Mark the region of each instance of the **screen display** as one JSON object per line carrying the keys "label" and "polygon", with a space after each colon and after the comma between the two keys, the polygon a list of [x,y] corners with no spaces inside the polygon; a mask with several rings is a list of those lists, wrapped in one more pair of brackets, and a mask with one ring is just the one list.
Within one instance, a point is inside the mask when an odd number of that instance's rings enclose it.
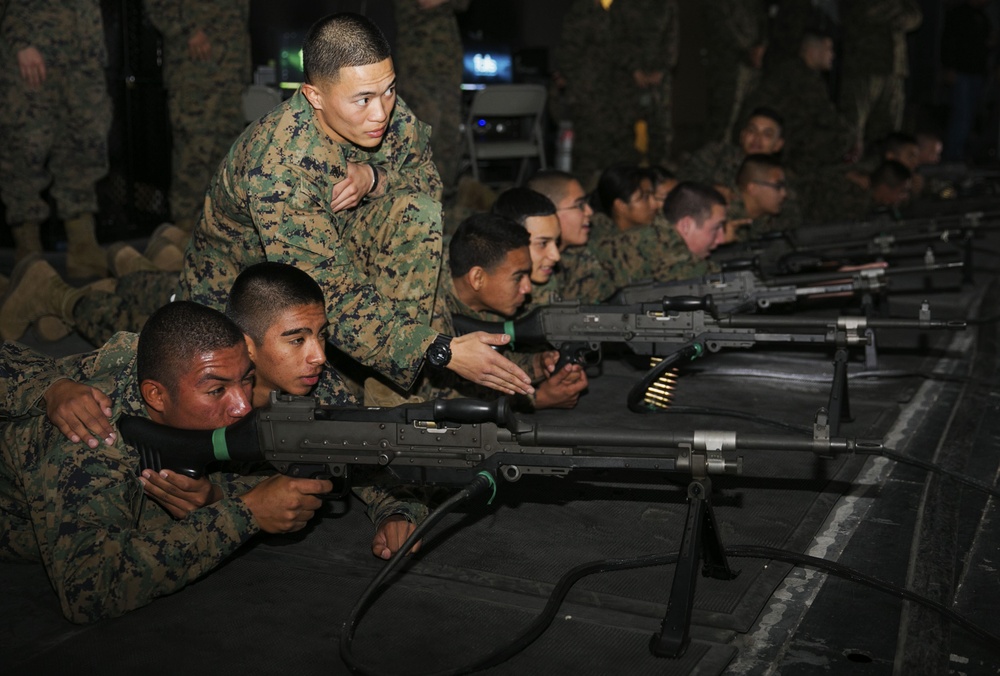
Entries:
{"label": "screen display", "polygon": [[503,48],[488,48],[484,44],[466,47],[463,57],[463,89],[478,89],[490,84],[509,83],[513,81],[513,62],[510,50]]}
{"label": "screen display", "polygon": [[283,89],[297,89],[304,80],[304,76],[302,52],[302,47],[305,37],[305,31],[289,31],[281,34],[280,49],[278,64],[278,76],[279,86]]}

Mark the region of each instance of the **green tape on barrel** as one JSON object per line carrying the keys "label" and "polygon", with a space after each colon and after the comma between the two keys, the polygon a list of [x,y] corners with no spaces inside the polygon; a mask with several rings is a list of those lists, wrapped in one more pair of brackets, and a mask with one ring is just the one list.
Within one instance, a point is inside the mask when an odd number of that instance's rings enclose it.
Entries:
{"label": "green tape on barrel", "polygon": [[212,436],[213,449],[216,460],[227,461],[231,459],[229,453],[225,435],[226,427],[214,429]]}
{"label": "green tape on barrel", "polygon": [[509,345],[510,349],[512,350],[516,349],[514,344],[515,338],[514,322],[511,320],[506,320],[503,325],[504,333],[510,336],[511,339]]}

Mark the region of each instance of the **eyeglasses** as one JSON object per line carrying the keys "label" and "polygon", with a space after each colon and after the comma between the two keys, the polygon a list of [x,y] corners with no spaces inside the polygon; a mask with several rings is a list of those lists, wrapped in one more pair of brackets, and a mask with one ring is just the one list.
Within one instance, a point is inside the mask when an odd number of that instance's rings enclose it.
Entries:
{"label": "eyeglasses", "polygon": [[557,211],[578,210],[582,212],[586,211],[588,204],[588,198],[589,197],[585,196],[575,201],[571,205],[564,207],[558,208]]}
{"label": "eyeglasses", "polygon": [[752,181],[752,183],[767,186],[778,191],[786,191],[788,186],[787,187],[787,182],[783,181],[776,182],[760,181]]}

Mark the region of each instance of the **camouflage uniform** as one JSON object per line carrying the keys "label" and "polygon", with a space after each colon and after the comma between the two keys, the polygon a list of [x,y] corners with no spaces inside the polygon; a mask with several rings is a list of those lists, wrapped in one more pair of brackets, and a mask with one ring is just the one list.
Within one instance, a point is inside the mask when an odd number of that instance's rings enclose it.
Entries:
{"label": "camouflage uniform", "polygon": [[606,268],[594,251],[589,245],[569,247],[561,252],[561,259],[556,272],[560,295],[563,300],[578,300],[582,303],[599,303],[608,299],[622,286],[616,278],[615,271]]}
{"label": "camouflage uniform", "polygon": [[[639,119],[647,121],[648,147],[647,158],[650,164],[666,164],[670,161],[673,138],[673,71],[677,64],[679,43],[679,8],[677,0],[620,0],[611,4],[610,13],[613,39],[618,49],[619,74],[624,91],[619,103],[627,109],[626,123],[631,128]],[[635,70],[663,72],[662,80],[659,85],[641,89],[632,78]]]}
{"label": "camouflage uniform", "polygon": [[840,96],[840,106],[845,116],[856,128],[858,137],[867,144],[884,137],[889,133],[901,129],[905,105],[905,80],[908,74],[906,34],[916,29],[923,20],[919,0],[854,0],[848,3],[844,18],[843,78]]}
{"label": "camouflage uniform", "polygon": [[[0,468],[0,559],[43,562],[68,620],[80,623],[117,616],[178,590],[212,570],[260,530],[250,510],[239,497],[265,477],[214,473],[208,478],[222,489],[224,499],[197,510],[177,521],[144,494],[139,478],[139,454],[119,439],[115,446],[90,447],[67,440],[34,405],[51,383],[64,376],[100,389],[111,397],[113,426],[123,414],[147,417],[135,372],[136,334],[119,333],[97,352],[53,362],[6,342],[0,352],[0,380],[9,383],[20,377],[28,385],[4,392],[6,409],[0,415],[26,414],[30,417],[7,421],[0,428],[3,440]],[[369,515],[379,520],[395,512],[422,517],[421,506],[403,508],[387,489],[371,488],[364,492],[369,502]]]}
{"label": "camouflage uniform", "polygon": [[730,187],[734,186],[737,173],[745,157],[744,153],[741,147],[727,140],[709,142],[691,155],[684,163],[678,171],[678,179],[682,181],[695,181],[711,185],[722,185]]}
{"label": "camouflage uniform", "polygon": [[177,284],[177,273],[142,271],[128,274],[118,279],[114,293],[91,289],[73,307],[73,323],[76,330],[83,338],[95,346],[103,345],[116,333],[122,331],[139,332],[150,314],[170,301]]}
{"label": "camouflage uniform", "polygon": [[[310,274],[323,287],[330,324],[330,340],[339,348],[406,389],[412,384],[423,362],[424,353],[437,334],[429,327],[441,257],[440,181],[431,159],[426,125],[416,120],[402,99],[398,99],[383,141],[375,151],[333,141],[318,127],[312,108],[300,91],[240,135],[217,174],[206,197],[206,208],[187,249],[178,296],[223,309],[232,280],[247,266],[266,260],[290,263]],[[347,162],[370,163],[380,168],[379,196],[367,198],[354,209],[334,213],[330,208],[332,187],[346,177]]]}
{"label": "camouflage uniform", "polygon": [[759,87],[748,100],[746,111],[762,105],[778,110],[785,119],[783,130],[785,145],[782,153],[785,166],[803,174],[818,166],[842,163],[854,143],[854,129],[839,113],[830,98],[823,76],[810,68],[800,58],[787,61],[764,77]]}
{"label": "camouflage uniform", "polygon": [[[108,171],[108,134],[111,122],[111,104],[105,74],[107,62],[100,3],[95,0],[68,3],[55,0],[9,0],[0,23],[0,90],[3,94],[3,104],[0,108],[0,179],[8,224],[41,223],[48,218],[50,210],[41,193],[48,187],[62,220],[99,211],[95,185]],[[34,45],[45,61],[46,77],[39,89],[28,89],[21,76],[17,59],[18,51]]]}
{"label": "camouflage uniform", "polygon": [[705,126],[707,139],[729,142],[744,98],[756,86],[761,72],[750,61],[750,50],[766,43],[767,17],[763,3],[758,0],[702,0],[700,4],[710,36],[705,45],[705,71],[708,96]]}
{"label": "camouflage uniform", "polygon": [[651,268],[648,258],[650,249],[635,248],[641,243],[650,243],[646,237],[653,226],[638,227],[624,232],[620,230],[610,217],[602,213],[595,213],[591,219],[591,229],[588,245],[603,267],[611,272],[613,281],[619,287],[651,278]]}
{"label": "camouflage uniform", "polygon": [[648,259],[648,273],[644,277],[631,280],[633,283],[650,279],[654,281],[662,282],[688,279],[702,276],[714,270],[708,260],[696,260],[691,254],[684,240],[677,232],[673,224],[664,223],[626,233],[626,240],[639,251],[657,252]]}
{"label": "camouflage uniform", "polygon": [[610,16],[596,0],[575,0],[564,16],[558,45],[553,52],[553,70],[566,80],[565,88],[552,104],[558,118],[572,120],[574,135],[572,154],[572,171],[580,180],[586,190],[592,186],[598,173],[611,163],[618,161],[634,161],[638,158],[634,146],[634,132],[628,125],[622,107],[622,79],[615,65],[614,52],[618,47],[612,38]]}
{"label": "camouflage uniform", "polygon": [[[249,0],[143,0],[151,22],[163,35],[163,77],[168,96],[172,149],[170,199],[171,214],[175,221],[196,220],[203,206],[205,192],[216,168],[245,125],[241,94],[250,81]],[[189,53],[188,40],[200,30],[205,33],[211,45],[211,55],[208,61],[194,60]]]}
{"label": "camouflage uniform", "polygon": [[461,121],[461,93],[463,52],[459,27],[454,13],[466,11],[470,0],[448,0],[435,8],[421,9],[417,0],[393,0],[396,24],[400,28],[396,41],[393,59],[399,85],[397,90],[409,103],[415,115],[432,129],[431,142],[435,163],[446,189],[450,190],[456,187],[462,150]]}

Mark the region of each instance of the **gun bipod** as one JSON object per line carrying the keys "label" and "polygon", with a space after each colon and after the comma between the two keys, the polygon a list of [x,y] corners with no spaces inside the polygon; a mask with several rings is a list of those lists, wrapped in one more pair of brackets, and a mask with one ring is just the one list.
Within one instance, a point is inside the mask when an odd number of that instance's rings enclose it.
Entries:
{"label": "gun bipod", "polygon": [[730,569],[716,524],[711,501],[711,480],[705,476],[692,480],[688,487],[688,506],[681,546],[675,570],[666,613],[659,633],[651,637],[650,650],[655,656],[677,658],[684,654],[690,642],[690,627],[697,576],[697,564],[702,561],[702,575],[722,580],[733,580],[739,573]]}

